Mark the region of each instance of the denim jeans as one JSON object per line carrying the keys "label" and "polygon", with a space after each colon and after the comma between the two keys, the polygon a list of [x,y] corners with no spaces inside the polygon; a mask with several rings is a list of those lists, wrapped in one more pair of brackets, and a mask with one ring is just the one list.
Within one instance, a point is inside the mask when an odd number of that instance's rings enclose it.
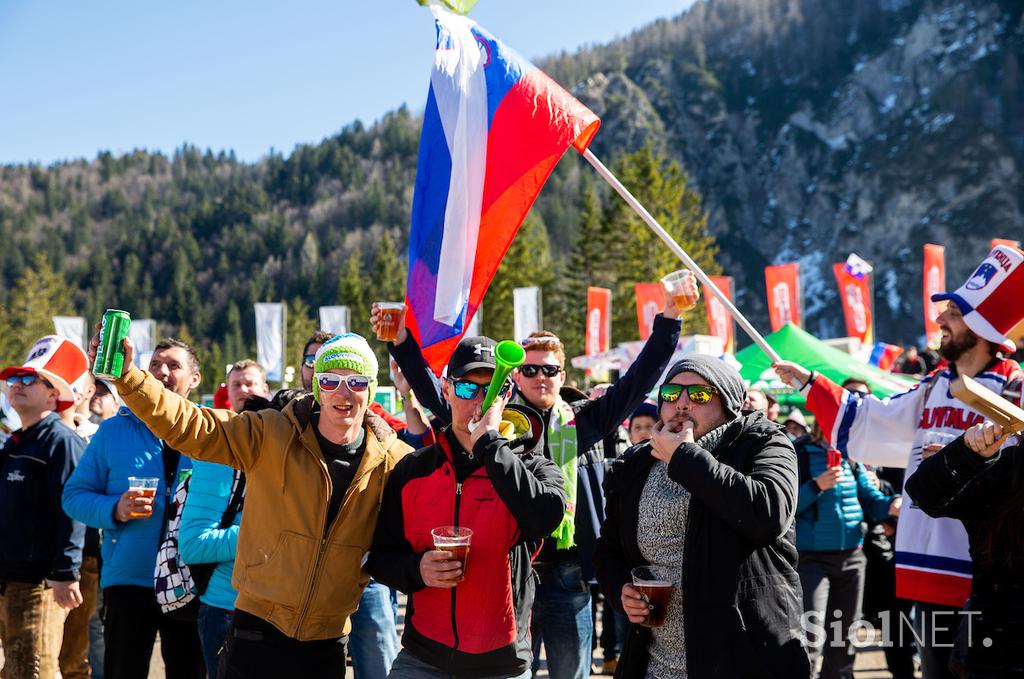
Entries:
{"label": "denim jeans", "polygon": [[386,679],[398,652],[398,643],[395,608],[392,603],[392,591],[389,587],[371,580],[365,589],[361,597],[358,610],[351,616],[351,629],[348,640],[348,649],[352,659],[354,673],[361,679]]}
{"label": "denim jeans", "polygon": [[545,648],[549,676],[553,679],[588,679],[591,671],[592,656],[593,624],[590,589],[583,577],[580,562],[575,559],[552,564],[541,564],[534,567],[540,579],[532,612],[531,629],[534,657],[534,671],[538,670],[541,642]]}
{"label": "denim jeans", "polygon": [[[390,676],[394,679],[455,679],[455,675],[448,674],[438,669],[414,656],[404,649],[396,658],[392,668]],[[529,679],[532,672],[528,669],[521,674],[508,679]]]}
{"label": "denim jeans", "polygon": [[219,659],[219,652],[223,648],[233,612],[201,603],[197,619],[197,626],[205,664],[207,669],[207,679],[216,679]]}

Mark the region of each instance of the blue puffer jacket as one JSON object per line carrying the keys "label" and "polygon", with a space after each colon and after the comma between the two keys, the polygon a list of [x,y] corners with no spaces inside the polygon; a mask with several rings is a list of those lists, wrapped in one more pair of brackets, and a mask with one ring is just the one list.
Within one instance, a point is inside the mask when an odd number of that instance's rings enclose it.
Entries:
{"label": "blue puffer jacket", "polygon": [[237,594],[231,583],[242,513],[236,514],[232,527],[220,529],[220,522],[228,506],[235,473],[234,468],[210,462],[193,461],[193,470],[179,530],[179,546],[181,557],[187,564],[218,563],[205,591],[200,597],[202,604],[233,611]]}
{"label": "blue puffer jacket", "polygon": [[795,443],[800,471],[798,499],[796,511],[796,544],[798,551],[828,551],[856,549],[862,546],[864,534],[863,520],[865,511],[873,521],[881,521],[888,517],[889,506],[894,496],[886,496],[870,482],[862,465],[857,465],[853,469],[845,456],[842,461],[843,475],[838,485],[818,493],[812,481],[825,471],[827,464],[827,453],[823,445],[804,436]]}
{"label": "blue puffer jacket", "polygon": [[[115,416],[103,422],[87,447],[81,460],[65,487],[63,495],[63,508],[69,516],[90,526],[103,529],[101,586],[130,585],[153,588],[155,561],[165,527],[164,517],[168,494],[164,478],[162,441],[150,432],[142,422],[123,406]],[[129,487],[128,480],[130,476],[159,478],[152,517],[144,519],[133,519],[123,523],[115,520],[114,513],[120,497]],[[182,454],[178,464],[178,473],[191,467],[191,460]]]}

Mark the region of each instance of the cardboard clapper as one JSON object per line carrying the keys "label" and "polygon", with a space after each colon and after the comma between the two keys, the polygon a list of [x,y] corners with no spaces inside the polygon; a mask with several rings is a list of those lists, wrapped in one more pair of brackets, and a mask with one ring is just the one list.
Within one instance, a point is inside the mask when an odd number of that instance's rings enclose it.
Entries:
{"label": "cardboard clapper", "polygon": [[1024,410],[986,388],[968,376],[960,375],[950,383],[950,391],[953,396],[1002,427],[1004,432],[1020,433],[1024,428]]}

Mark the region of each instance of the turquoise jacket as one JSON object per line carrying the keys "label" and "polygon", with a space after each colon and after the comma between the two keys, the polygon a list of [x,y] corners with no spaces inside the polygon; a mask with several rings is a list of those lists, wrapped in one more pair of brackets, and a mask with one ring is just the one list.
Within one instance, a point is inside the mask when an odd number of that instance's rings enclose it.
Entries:
{"label": "turquoise jacket", "polygon": [[795,443],[800,473],[796,513],[796,544],[798,551],[831,551],[855,549],[862,547],[865,528],[863,524],[865,513],[874,521],[886,520],[893,496],[886,496],[871,483],[862,464],[857,464],[853,469],[845,456],[842,461],[843,473],[842,480],[834,487],[818,493],[812,481],[825,471],[827,463],[826,448],[804,436]]}
{"label": "turquoise jacket", "polygon": [[221,518],[228,507],[235,471],[232,467],[208,462],[194,461],[192,475],[179,529],[179,550],[183,561],[188,564],[218,563],[206,589],[200,597],[201,602],[209,606],[227,610],[234,610],[237,593],[231,583],[242,513],[238,512],[234,518],[233,525],[225,529],[220,528]]}
{"label": "turquoise jacket", "polygon": [[[63,509],[68,516],[89,526],[103,530],[101,587],[128,585],[153,588],[156,557],[165,529],[164,517],[168,493],[164,479],[163,444],[128,408],[121,407],[116,415],[101,423],[64,488],[62,499]],[[114,517],[114,512],[121,496],[129,487],[128,480],[130,476],[159,478],[155,500],[152,517],[119,522]],[[188,457],[181,454],[177,469],[178,477],[193,464]]]}

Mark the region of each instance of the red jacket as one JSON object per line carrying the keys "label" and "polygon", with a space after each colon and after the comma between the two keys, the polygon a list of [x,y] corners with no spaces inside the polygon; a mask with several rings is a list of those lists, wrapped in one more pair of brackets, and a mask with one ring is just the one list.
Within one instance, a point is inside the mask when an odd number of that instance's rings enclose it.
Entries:
{"label": "red jacket", "polygon": [[[447,430],[436,443],[407,456],[395,468],[385,491],[367,567],[374,579],[410,595],[402,646],[409,652],[446,673],[469,677],[515,676],[525,671],[532,659],[529,637],[529,612],[533,598],[530,557],[526,542],[539,540],[553,531],[564,513],[565,497],[561,472],[554,463],[539,455],[515,455],[506,440],[491,432],[475,443],[472,461]],[[464,579],[453,589],[427,588],[418,569],[422,554],[433,549],[431,529],[448,525],[467,526],[474,531]]]}

